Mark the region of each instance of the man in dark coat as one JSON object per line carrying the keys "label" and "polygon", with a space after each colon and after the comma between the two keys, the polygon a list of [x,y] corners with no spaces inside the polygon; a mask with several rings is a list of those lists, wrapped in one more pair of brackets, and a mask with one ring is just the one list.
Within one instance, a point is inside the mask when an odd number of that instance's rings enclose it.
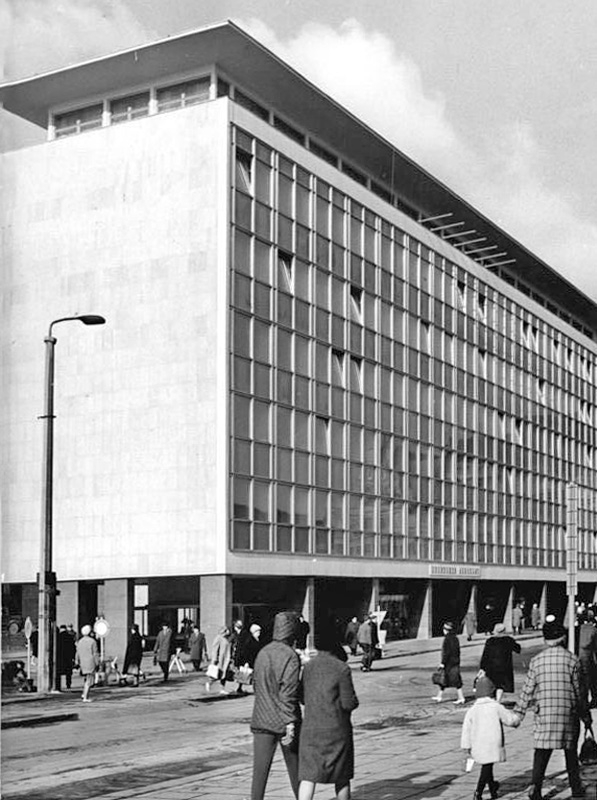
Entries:
{"label": "man in dark coat", "polygon": [[198,625],[194,625],[192,632],[189,638],[189,651],[191,660],[195,671],[200,671],[203,658],[204,657],[207,662],[208,657],[205,634],[201,632]]}
{"label": "man in dark coat", "polygon": [[514,684],[513,653],[521,653],[521,645],[512,637],[507,635],[505,624],[497,623],[494,627],[492,636],[487,641],[481,658],[480,667],[496,687],[496,699],[499,703],[504,692],[514,692]]}
{"label": "man in dark coat", "polygon": [[66,689],[70,689],[72,684],[72,675],[76,652],[76,643],[74,639],[67,630],[66,625],[61,625],[57,637],[57,655],[55,687],[59,692],[61,689],[61,676],[65,675]]}
{"label": "man in dark coat", "polygon": [[584,615],[583,620],[578,629],[578,656],[585,673],[590,694],[590,701],[591,707],[597,707],[597,629],[595,626],[595,615],[593,609],[589,608]]}
{"label": "man in dark coat", "polygon": [[577,749],[581,719],[587,727],[591,725],[591,717],[588,703],[586,685],[581,665],[577,657],[565,648],[566,630],[552,615],[548,615],[542,629],[546,647],[531,659],[526,680],[514,711],[523,719],[529,707],[535,705],[534,736],[534,754],[531,786],[528,793],[529,800],[541,800],[541,789],[546,769],[553,749],[563,749],[573,797],[584,797],[584,789],[581,783]]}
{"label": "man in dark coat", "polygon": [[310,630],[310,626],[303,616],[299,615],[297,624],[297,628],[296,649],[306,656],[307,653],[307,643]]}
{"label": "man in dark coat", "polygon": [[172,635],[172,631],[167,622],[163,622],[161,629],[157,636],[154,648],[154,663],[158,662],[163,674],[163,682],[167,682],[169,675],[169,668],[171,656],[174,651],[174,639]]}
{"label": "man in dark coat", "polygon": [[[248,657],[247,648],[249,644],[250,635],[245,628],[244,623],[240,620],[234,621],[231,639],[231,660],[232,666],[235,672],[240,668],[248,664]],[[236,692],[241,694],[245,691],[242,683],[238,683]]]}
{"label": "man in dark coat", "polygon": [[358,636],[359,624],[357,617],[355,616],[347,623],[345,634],[345,641],[349,648],[353,656],[356,656],[358,643],[357,636]]}
{"label": "man in dark coat", "polygon": [[273,757],[278,743],[281,745],[293,793],[298,797],[298,756],[296,744],[301,717],[299,702],[300,670],[300,659],[295,649],[297,616],[292,612],[279,612],[275,617],[272,641],[261,649],[256,659],[253,678],[255,698],[251,724],[254,742],[251,800],[263,800]]}

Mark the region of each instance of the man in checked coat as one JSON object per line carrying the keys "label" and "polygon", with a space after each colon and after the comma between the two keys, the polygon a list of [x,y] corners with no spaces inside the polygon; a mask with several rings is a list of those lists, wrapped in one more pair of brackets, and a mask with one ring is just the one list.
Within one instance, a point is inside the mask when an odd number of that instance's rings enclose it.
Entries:
{"label": "man in checked coat", "polygon": [[517,705],[514,710],[522,719],[530,705],[534,704],[535,709],[534,730],[534,753],[532,777],[532,784],[528,791],[529,800],[542,800],[541,789],[546,769],[553,749],[563,749],[573,799],[586,796],[581,782],[577,750],[581,719],[587,727],[592,725],[588,702],[586,680],[578,658],[565,648],[566,631],[553,615],[548,615],[543,626],[543,634],[546,647],[531,659],[528,674]]}

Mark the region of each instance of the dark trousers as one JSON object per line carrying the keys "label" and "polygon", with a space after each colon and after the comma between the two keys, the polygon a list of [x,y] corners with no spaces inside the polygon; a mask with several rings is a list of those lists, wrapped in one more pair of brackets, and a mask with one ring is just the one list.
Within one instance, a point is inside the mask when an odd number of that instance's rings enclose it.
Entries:
{"label": "dark trousers", "polygon": [[[251,793],[251,800],[263,800],[273,757],[277,746],[283,735],[266,732],[253,732],[254,749],[253,754],[253,771]],[[293,793],[298,798],[298,755],[297,740],[289,746],[281,745]]]}
{"label": "dark trousers", "polygon": [[480,798],[486,785],[492,790],[495,783],[493,773],[493,763],[482,764],[477,786],[476,791]]}
{"label": "dark trousers", "polygon": [[167,683],[169,672],[169,661],[159,661],[159,664],[162,670],[163,674],[163,681]]}
{"label": "dark trousers", "polygon": [[[572,747],[564,749],[565,761],[571,790],[573,795],[579,794],[582,786],[580,778],[580,773],[576,741]],[[539,797],[546,769],[552,753],[552,749],[535,749],[533,763],[532,782]]]}
{"label": "dark trousers", "polygon": [[361,643],[361,647],[363,652],[362,657],[362,665],[365,669],[370,670],[374,659],[374,646],[370,644]]}

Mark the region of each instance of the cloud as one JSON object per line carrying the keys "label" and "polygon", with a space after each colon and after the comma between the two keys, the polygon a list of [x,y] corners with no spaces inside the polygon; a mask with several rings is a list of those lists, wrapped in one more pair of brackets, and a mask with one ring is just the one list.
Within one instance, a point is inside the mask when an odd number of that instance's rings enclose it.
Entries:
{"label": "cloud", "polygon": [[368,30],[356,20],[350,19],[337,28],[319,24],[307,24],[291,38],[282,40],[260,20],[250,19],[239,23],[261,42],[443,182],[597,301],[597,226],[582,214],[582,198],[569,187],[551,186],[546,183],[547,163],[558,155],[539,147],[530,122],[505,120],[502,125],[492,125],[483,138],[473,138],[464,127],[465,121],[449,119],[445,97],[425,86],[420,69],[413,60],[400,53],[384,33]]}
{"label": "cloud", "polygon": [[50,70],[142,43],[157,37],[155,33],[142,26],[123,0],[8,0],[4,0],[2,7],[1,27],[4,32],[0,41],[2,64],[2,80],[7,81]]}

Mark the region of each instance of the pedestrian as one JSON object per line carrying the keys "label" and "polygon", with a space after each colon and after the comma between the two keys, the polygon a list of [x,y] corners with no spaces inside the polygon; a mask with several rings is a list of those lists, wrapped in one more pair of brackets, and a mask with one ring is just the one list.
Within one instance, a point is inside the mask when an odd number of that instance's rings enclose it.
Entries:
{"label": "pedestrian", "polygon": [[465,699],[462,688],[462,680],[460,670],[460,643],[454,631],[454,625],[450,622],[445,622],[442,629],[444,636],[442,647],[442,662],[439,667],[444,669],[445,677],[445,683],[443,687],[438,687],[438,693],[431,698],[436,702],[442,702],[443,696],[443,690],[446,688],[455,688],[457,691],[457,698],[454,702],[455,705],[465,704]]}
{"label": "pedestrian", "polygon": [[541,612],[537,603],[533,603],[531,610],[531,625],[534,630],[539,630],[541,627]]}
{"label": "pedestrian", "polygon": [[529,800],[541,800],[541,789],[546,769],[553,749],[563,749],[570,786],[573,797],[584,797],[584,789],[581,782],[577,749],[581,719],[588,728],[591,722],[586,686],[579,659],[565,648],[566,630],[552,615],[548,615],[542,629],[545,647],[531,659],[527,676],[518,702],[514,710],[522,719],[531,705],[535,707],[534,728],[534,752],[532,774],[532,784],[528,791]]}
{"label": "pedestrian", "polygon": [[91,637],[91,625],[84,625],[81,629],[81,637],[76,644],[76,664],[80,671],[83,677],[83,681],[82,698],[83,702],[93,702],[89,697],[90,689],[94,682],[96,672],[100,662],[98,649],[96,640]]}
{"label": "pedestrian", "polygon": [[581,664],[584,670],[590,695],[590,707],[597,707],[597,629],[595,626],[595,614],[593,608],[589,607],[585,612],[578,630],[578,656]]}
{"label": "pedestrian", "polygon": [[164,621],[156,638],[154,649],[154,664],[158,662],[163,674],[163,683],[168,682],[169,674],[170,660],[174,650],[174,640],[171,629],[166,621]]}
{"label": "pedestrian", "polygon": [[129,638],[125,652],[122,675],[126,676],[131,668],[135,668],[135,686],[138,686],[140,677],[144,676],[141,667],[143,655],[143,639],[140,633],[138,624],[133,624],[130,630]]}
{"label": "pedestrian", "polygon": [[231,634],[228,626],[223,626],[218,632],[212,643],[211,650],[211,665],[217,672],[217,677],[212,677],[208,676],[205,687],[207,691],[210,691],[212,683],[219,679],[221,687],[220,694],[229,694],[225,689],[225,685],[228,678],[232,677],[229,672],[231,661]]}
{"label": "pedestrian", "polygon": [[255,623],[250,626],[249,631],[250,637],[246,645],[245,653],[249,668],[254,669],[256,658],[262,646],[260,640],[262,629],[258,624]]}
{"label": "pedestrian", "polygon": [[363,654],[362,659],[361,671],[367,672],[371,670],[373,661],[376,655],[375,651],[379,642],[376,620],[374,614],[369,614],[360,626],[358,630],[357,638]]}
{"label": "pedestrian", "polygon": [[76,651],[76,645],[75,641],[68,631],[66,625],[61,625],[58,632],[57,638],[56,655],[57,655],[56,664],[55,687],[57,691],[61,691],[61,679],[64,674],[65,679],[66,689],[71,689],[72,683],[72,675],[75,661]]}
{"label": "pedestrian", "polygon": [[299,800],[312,800],[317,783],[334,784],[337,798],[341,800],[350,800],[350,782],[354,775],[354,752],[351,713],[359,704],[354,688],[350,669],[346,663],[337,657],[338,637],[336,631],[330,626],[325,626],[315,636],[316,655],[305,664],[302,683],[303,691],[304,717],[301,729],[299,747]]}
{"label": "pedestrian", "polygon": [[345,637],[344,636],[345,642],[349,648],[352,655],[357,656],[359,623],[357,617],[353,616],[346,626]]}
{"label": "pedestrian", "polygon": [[465,615],[463,622],[465,631],[467,636],[467,641],[471,641],[476,631],[476,616],[473,610],[469,609]]}
{"label": "pedestrian", "polygon": [[513,631],[515,635],[519,635],[521,632],[521,628],[523,616],[523,611],[520,604],[516,604],[512,611],[512,625]]}
{"label": "pedestrian", "polygon": [[301,665],[299,656],[295,650],[297,616],[292,612],[281,612],[275,615],[272,641],[261,649],[255,662],[254,677],[255,698],[251,724],[254,746],[251,800],[263,800],[273,757],[279,743],[281,747],[294,797],[298,797],[298,759],[297,746],[301,717],[299,702],[300,673]]}
{"label": "pedestrian", "polygon": [[[231,638],[231,660],[232,670],[236,677],[239,669],[248,667],[248,662],[246,650],[250,638],[250,634],[246,629],[242,620],[236,620],[234,623]],[[237,693],[240,694],[244,693],[244,684],[238,680],[237,685]]]}
{"label": "pedestrian", "polygon": [[310,626],[301,613],[298,618],[297,627],[296,649],[298,650],[300,655],[304,656],[308,656],[308,648],[307,650],[308,637],[310,633]]}
{"label": "pedestrian", "polygon": [[199,626],[195,624],[189,638],[189,649],[191,662],[195,671],[200,671],[203,658],[207,661],[209,660],[206,644],[206,638],[203,632],[200,631]]}
{"label": "pedestrian", "polygon": [[481,800],[485,786],[488,786],[492,800],[498,797],[499,782],[495,780],[493,772],[494,763],[506,760],[503,724],[514,727],[520,725],[520,718],[513,712],[508,710],[495,699],[496,688],[488,676],[483,676],[476,682],[476,699],[474,705],[466,713],[463,723],[461,739],[461,747],[469,752],[470,757],[481,766],[481,769],[473,800]]}
{"label": "pedestrian", "polygon": [[514,682],[513,653],[521,653],[521,645],[512,637],[506,634],[506,626],[502,623],[497,623],[494,627],[492,635],[486,642],[480,662],[480,667],[496,687],[496,700],[500,703],[504,692],[514,692]]}

